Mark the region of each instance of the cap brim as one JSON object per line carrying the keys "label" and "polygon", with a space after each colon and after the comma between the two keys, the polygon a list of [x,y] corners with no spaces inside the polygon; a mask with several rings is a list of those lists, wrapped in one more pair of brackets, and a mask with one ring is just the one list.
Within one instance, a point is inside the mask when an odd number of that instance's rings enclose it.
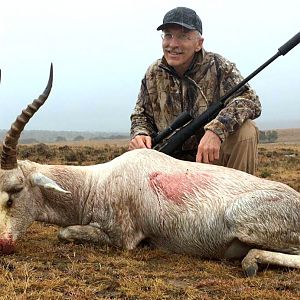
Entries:
{"label": "cap brim", "polygon": [[167,22],[169,23],[165,23],[161,25],[158,27],[157,28],[158,32],[159,30],[163,30],[170,25],[179,25],[188,29],[192,30],[196,30],[197,29],[187,24],[178,22]]}

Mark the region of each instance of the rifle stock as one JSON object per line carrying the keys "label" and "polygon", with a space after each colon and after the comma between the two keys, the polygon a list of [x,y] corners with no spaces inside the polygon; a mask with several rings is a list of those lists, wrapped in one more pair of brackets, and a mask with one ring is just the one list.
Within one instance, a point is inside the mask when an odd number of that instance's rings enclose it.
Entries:
{"label": "rifle stock", "polygon": [[205,112],[204,112],[196,118],[188,123],[181,129],[174,133],[174,132],[170,132],[173,133],[162,145],[157,145],[155,149],[166,154],[170,155],[177,149],[190,137],[195,134],[197,130],[204,126],[216,117],[225,105],[227,99],[240,89],[244,85],[277,58],[281,55],[284,55],[297,45],[299,44],[300,40],[300,31],[298,33],[278,49],[278,52],[258,68],[238,84],[226,94],[217,101],[212,103]]}

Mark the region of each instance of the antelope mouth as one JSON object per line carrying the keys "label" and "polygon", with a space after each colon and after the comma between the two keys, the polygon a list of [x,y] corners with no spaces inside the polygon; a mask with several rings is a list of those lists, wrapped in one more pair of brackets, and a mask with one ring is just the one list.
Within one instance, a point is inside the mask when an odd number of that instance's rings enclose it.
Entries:
{"label": "antelope mouth", "polygon": [[13,240],[9,239],[0,239],[0,254],[8,255],[14,253],[15,251],[15,242]]}

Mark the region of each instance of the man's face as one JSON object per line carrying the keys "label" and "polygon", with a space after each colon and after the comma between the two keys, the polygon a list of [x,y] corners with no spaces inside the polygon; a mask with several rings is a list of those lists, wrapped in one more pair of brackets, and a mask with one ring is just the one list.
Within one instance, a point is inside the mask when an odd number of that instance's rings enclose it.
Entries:
{"label": "man's face", "polygon": [[174,68],[178,74],[178,75],[182,76],[184,72],[188,69],[193,59],[195,52],[199,52],[202,47],[203,39],[197,31],[189,30],[181,26],[177,25],[172,25],[163,30],[163,39],[162,44],[164,56],[168,64]]}

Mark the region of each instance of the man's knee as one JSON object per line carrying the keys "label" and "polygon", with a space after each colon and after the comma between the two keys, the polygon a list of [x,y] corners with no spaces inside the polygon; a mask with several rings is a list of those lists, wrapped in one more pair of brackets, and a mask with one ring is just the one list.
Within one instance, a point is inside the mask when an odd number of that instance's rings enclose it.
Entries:
{"label": "man's knee", "polygon": [[255,124],[252,120],[246,120],[244,124],[234,133],[228,136],[226,140],[225,140],[223,144],[225,149],[228,148],[234,148],[239,142],[246,141],[250,140],[257,144],[258,143],[259,133],[258,129]]}
{"label": "man's knee", "polygon": [[224,165],[224,166],[233,168],[252,174],[254,174],[256,168],[257,160],[257,148],[259,133],[258,129],[253,121],[247,120],[236,132],[228,136],[226,140],[223,143],[221,147],[220,164]]}

